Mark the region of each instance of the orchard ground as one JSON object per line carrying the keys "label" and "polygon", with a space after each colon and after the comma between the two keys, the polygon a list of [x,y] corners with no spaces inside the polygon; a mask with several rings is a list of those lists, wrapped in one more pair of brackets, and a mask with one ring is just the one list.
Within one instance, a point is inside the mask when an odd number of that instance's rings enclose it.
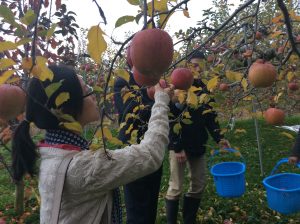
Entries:
{"label": "orchard ground", "polygon": [[[207,169],[207,186],[201,204],[201,208],[198,213],[197,223],[205,223],[218,224],[230,220],[235,224],[262,224],[266,223],[271,224],[300,223],[300,213],[289,215],[282,215],[269,209],[266,202],[265,190],[262,184],[262,180],[269,175],[272,169],[278,160],[288,156],[291,148],[295,140],[290,137],[295,137],[296,133],[280,128],[268,125],[267,126],[263,120],[259,120],[260,141],[263,152],[263,167],[265,174],[260,176],[260,167],[256,139],[254,123],[253,119],[237,121],[235,128],[232,132],[228,132],[226,136],[230,141],[233,147],[239,149],[245,159],[247,167],[246,172],[246,192],[242,197],[230,199],[222,198],[217,195],[212,177]],[[14,186],[10,180],[6,170],[1,165],[0,170],[0,218],[5,218],[8,223],[39,223],[39,209],[37,195],[37,182],[26,180],[25,197],[25,213],[20,217],[16,217],[13,209],[14,195]],[[166,223],[164,202],[164,198],[168,185],[169,170],[168,157],[167,154],[163,165],[164,170],[161,187],[157,216],[157,223],[161,224]],[[222,156],[216,156],[213,161],[215,163],[222,161],[228,161],[240,160],[240,158],[230,154]],[[285,125],[295,125],[300,124],[300,115],[287,117]],[[288,165],[281,165],[280,172],[288,171],[293,172],[300,173],[300,170]],[[210,147],[215,147],[214,141],[209,141],[207,155],[207,159],[210,160]],[[1,148],[1,153],[7,156],[6,161],[10,153]],[[181,213],[179,211],[179,219],[181,224]],[[37,141],[41,136],[36,136]],[[110,148],[115,148],[110,145]]]}

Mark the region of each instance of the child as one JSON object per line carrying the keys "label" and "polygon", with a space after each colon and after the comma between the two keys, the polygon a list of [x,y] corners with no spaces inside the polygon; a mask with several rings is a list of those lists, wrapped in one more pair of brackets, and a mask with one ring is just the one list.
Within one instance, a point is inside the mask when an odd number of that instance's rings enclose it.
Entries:
{"label": "child", "polygon": [[300,163],[300,129],[299,129],[295,144],[294,144],[291,155],[289,158],[289,163],[294,164],[298,163],[299,161]]}

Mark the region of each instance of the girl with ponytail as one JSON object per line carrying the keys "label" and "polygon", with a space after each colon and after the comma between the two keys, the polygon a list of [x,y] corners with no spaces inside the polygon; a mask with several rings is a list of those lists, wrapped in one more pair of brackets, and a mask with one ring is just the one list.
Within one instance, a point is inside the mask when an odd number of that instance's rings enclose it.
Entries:
{"label": "girl with ponytail", "polygon": [[[59,223],[71,224],[78,223],[122,223],[122,217],[117,188],[155,171],[161,166],[168,141],[169,122],[167,113],[169,100],[173,93],[173,86],[162,89],[158,83],[156,87],[155,102],[147,131],[144,138],[139,145],[133,145],[120,149],[109,151],[112,159],[108,159],[104,150],[100,149],[95,151],[89,150],[89,144],[78,131],[68,130],[61,125],[65,120],[61,117],[72,117],[83,127],[92,122],[99,120],[100,116],[99,111],[94,93],[75,72],[72,68],[64,66],[49,66],[54,75],[53,80],[42,81],[35,78],[31,78],[27,92],[26,118],[15,130],[12,143],[13,175],[15,181],[20,181],[25,174],[33,175],[38,174],[39,190],[41,198],[40,219],[40,224]],[[44,140],[35,145],[30,135],[30,122],[40,129],[45,130]],[[53,83],[60,83],[59,88],[48,98],[45,89]],[[60,93],[69,93],[69,99],[57,107],[56,101]],[[38,168],[35,167],[38,156],[41,161]]]}

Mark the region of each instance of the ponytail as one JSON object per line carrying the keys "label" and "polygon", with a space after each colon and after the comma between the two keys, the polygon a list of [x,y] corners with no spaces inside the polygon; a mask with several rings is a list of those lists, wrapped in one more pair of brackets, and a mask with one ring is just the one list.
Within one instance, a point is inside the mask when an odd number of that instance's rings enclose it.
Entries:
{"label": "ponytail", "polygon": [[12,165],[13,177],[14,181],[20,181],[26,173],[30,174],[32,177],[35,173],[35,165],[37,157],[36,148],[35,144],[31,138],[29,131],[30,127],[30,123],[26,120],[23,120],[16,129],[13,136],[12,145]]}

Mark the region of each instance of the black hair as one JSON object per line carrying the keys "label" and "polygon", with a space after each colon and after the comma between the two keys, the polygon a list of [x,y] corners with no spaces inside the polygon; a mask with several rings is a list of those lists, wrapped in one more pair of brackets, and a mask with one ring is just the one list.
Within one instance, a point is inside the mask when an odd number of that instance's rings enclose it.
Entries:
{"label": "black hair", "polygon": [[[19,182],[26,173],[32,176],[35,174],[35,163],[37,158],[36,147],[30,135],[30,122],[32,122],[40,129],[60,129],[59,125],[60,121],[58,117],[54,115],[53,110],[60,110],[62,113],[72,115],[75,119],[82,113],[83,103],[83,93],[81,85],[75,71],[71,67],[60,65],[53,65],[48,67],[54,74],[52,81],[46,80],[47,81],[42,81],[36,78],[31,79],[27,90],[26,119],[19,124],[14,133],[12,143],[12,161],[13,179]],[[58,107],[55,104],[55,100],[60,93],[67,92],[71,95],[68,100]],[[48,86],[53,83],[57,83],[61,81],[61,85],[48,99],[45,89]]]}
{"label": "black hair", "polygon": [[202,59],[206,59],[205,55],[202,51],[196,50],[193,52],[194,53],[190,55],[188,59],[188,61],[192,61],[190,60],[196,58]]}

